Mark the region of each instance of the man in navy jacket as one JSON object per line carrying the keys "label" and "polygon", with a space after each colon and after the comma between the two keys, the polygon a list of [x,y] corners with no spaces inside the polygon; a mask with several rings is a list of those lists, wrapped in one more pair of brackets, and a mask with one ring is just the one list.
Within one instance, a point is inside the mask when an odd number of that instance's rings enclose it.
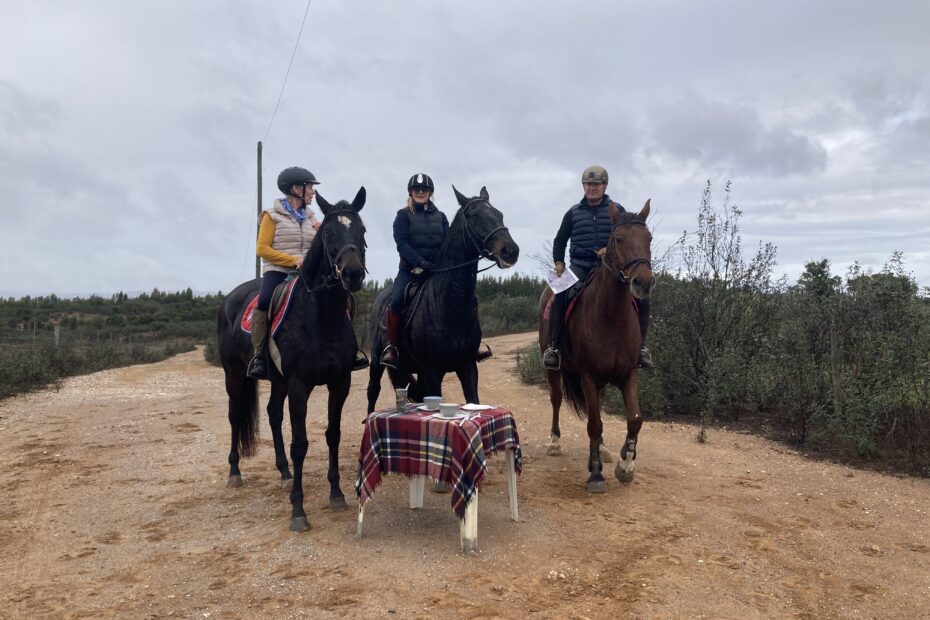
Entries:
{"label": "man in navy jacket", "polygon": [[[570,268],[581,282],[601,262],[613,227],[609,211],[612,202],[607,194],[608,172],[601,166],[590,166],[581,174],[585,197],[566,212],[553,243],[553,259],[556,273],[561,275],[565,268],[565,247],[570,240]],[[557,347],[566,308],[566,291],[555,295],[550,311],[549,322],[549,347],[543,355],[544,367],[557,371],[561,365],[561,355]],[[645,336],[648,325],[650,306],[649,300],[636,300],[639,315],[642,338],[639,363],[641,367],[654,368],[651,355],[645,344]],[[619,203],[615,203],[620,212],[625,211]]]}

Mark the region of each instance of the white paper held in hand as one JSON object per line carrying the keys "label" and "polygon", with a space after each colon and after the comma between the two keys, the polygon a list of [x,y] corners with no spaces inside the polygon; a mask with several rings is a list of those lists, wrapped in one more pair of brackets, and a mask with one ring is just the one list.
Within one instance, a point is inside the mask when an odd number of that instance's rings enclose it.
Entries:
{"label": "white paper held in hand", "polygon": [[568,289],[578,281],[578,278],[571,269],[566,268],[560,276],[553,270],[548,273],[548,283],[553,292],[557,294],[562,292]]}

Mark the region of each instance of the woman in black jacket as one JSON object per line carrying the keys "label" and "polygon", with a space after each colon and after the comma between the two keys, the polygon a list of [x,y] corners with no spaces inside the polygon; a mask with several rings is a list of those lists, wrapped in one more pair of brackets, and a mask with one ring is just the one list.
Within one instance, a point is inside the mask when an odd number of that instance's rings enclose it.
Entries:
{"label": "woman in black jacket", "polygon": [[447,217],[435,205],[431,199],[434,191],[434,181],[425,173],[417,173],[410,178],[407,185],[408,195],[406,206],[398,211],[393,224],[393,235],[400,258],[399,270],[393,284],[391,303],[387,315],[387,344],[381,356],[382,365],[395,369],[398,361],[398,352],[395,345],[401,319],[405,289],[411,281],[424,278],[434,268],[434,264],[449,228]]}

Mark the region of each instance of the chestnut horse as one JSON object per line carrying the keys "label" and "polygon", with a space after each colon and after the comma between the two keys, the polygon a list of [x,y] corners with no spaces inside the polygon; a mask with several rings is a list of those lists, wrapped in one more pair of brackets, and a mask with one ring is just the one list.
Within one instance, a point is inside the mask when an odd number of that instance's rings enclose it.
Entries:
{"label": "chestnut horse", "polygon": [[[651,208],[648,199],[640,213],[621,213],[614,205],[609,209],[613,227],[602,262],[591,275],[583,293],[577,300],[563,331],[561,370],[546,370],[552,408],[551,438],[547,453],[551,455],[559,454],[559,414],[564,392],[580,418],[587,418],[587,430],[590,442],[587,487],[589,492],[606,492],[606,484],[602,471],[603,426],[600,409],[600,395],[608,383],[622,390],[627,420],[627,435],[614,473],[618,480],[625,483],[633,481],[637,439],[642,422],[638,399],[638,364],[641,336],[634,300],[648,298],[656,281],[651,268],[651,235],[645,222]],[[543,313],[553,293],[548,285],[541,294],[539,306],[539,344],[541,353],[548,347],[548,323]]]}

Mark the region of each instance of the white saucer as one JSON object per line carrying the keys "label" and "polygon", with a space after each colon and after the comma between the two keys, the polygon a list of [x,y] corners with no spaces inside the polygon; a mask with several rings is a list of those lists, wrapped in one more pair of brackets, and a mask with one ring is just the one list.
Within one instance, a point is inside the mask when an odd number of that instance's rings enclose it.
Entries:
{"label": "white saucer", "polygon": [[436,412],[440,411],[438,407],[434,408],[429,408],[424,404],[418,406],[417,409],[421,411],[430,412]]}

